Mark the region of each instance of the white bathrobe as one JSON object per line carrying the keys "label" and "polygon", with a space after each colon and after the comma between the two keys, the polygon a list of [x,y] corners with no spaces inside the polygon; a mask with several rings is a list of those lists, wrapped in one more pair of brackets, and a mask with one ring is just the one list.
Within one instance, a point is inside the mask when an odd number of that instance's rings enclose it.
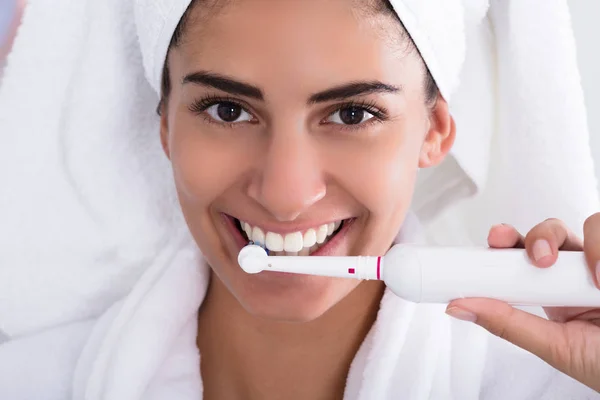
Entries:
{"label": "white bathrobe", "polygon": [[[98,319],[70,324],[9,341],[0,346],[0,400],[198,400],[202,398],[201,357],[196,346],[197,311],[205,295],[209,277],[209,269],[192,250],[172,255],[180,259],[169,269],[149,269],[126,297],[114,305]],[[443,305],[419,305],[405,301],[386,291],[375,323],[355,357],[350,369],[344,396],[344,400],[447,400],[600,399],[600,395],[550,367],[532,355],[494,337],[475,325],[451,319],[445,315]],[[415,218],[410,215],[398,241],[417,241],[418,227]]]}

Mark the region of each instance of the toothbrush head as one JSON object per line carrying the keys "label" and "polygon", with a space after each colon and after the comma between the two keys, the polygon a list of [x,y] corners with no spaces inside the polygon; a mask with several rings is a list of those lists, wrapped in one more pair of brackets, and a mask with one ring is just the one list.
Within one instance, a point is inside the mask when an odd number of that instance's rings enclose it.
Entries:
{"label": "toothbrush head", "polygon": [[271,254],[271,252],[266,248],[266,244],[258,243],[260,242],[255,242],[251,240],[250,242],[249,240],[248,246],[253,246],[251,245],[262,247],[260,248],[264,249],[268,256],[272,255]]}
{"label": "toothbrush head", "polygon": [[241,250],[238,256],[238,263],[243,270],[247,273],[251,274],[255,274],[261,272],[268,267],[269,262],[268,257],[267,251],[263,247],[253,244],[249,244]]}

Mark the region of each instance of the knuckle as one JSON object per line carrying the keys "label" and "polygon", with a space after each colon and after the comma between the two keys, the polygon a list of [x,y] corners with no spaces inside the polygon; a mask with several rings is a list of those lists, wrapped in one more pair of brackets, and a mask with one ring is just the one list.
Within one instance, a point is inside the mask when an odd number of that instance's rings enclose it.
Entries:
{"label": "knuckle", "polygon": [[559,220],[555,220],[551,225],[551,230],[553,234],[556,238],[559,238],[564,239],[569,234],[570,230],[567,225],[563,221]]}
{"label": "knuckle", "polygon": [[551,344],[547,350],[547,354],[541,356],[542,359],[551,365],[559,365],[563,368],[571,365],[572,363],[571,359],[571,355],[569,351],[565,351],[565,349],[555,344]]}
{"label": "knuckle", "polygon": [[571,350],[571,349],[575,348],[570,343],[568,330],[565,327],[565,325],[561,325],[562,329],[562,335],[560,335],[561,340],[556,340],[549,344],[548,353],[547,359],[545,361],[553,365],[560,365],[568,368],[572,366],[577,357]]}
{"label": "knuckle", "polygon": [[557,218],[556,218],[550,217],[552,218],[548,218],[543,222],[546,223],[563,223],[563,221]]}
{"label": "knuckle", "polygon": [[511,307],[507,307],[498,314],[502,316],[498,319],[498,323],[490,324],[487,328],[488,331],[494,335],[504,340],[511,341],[511,330],[509,328],[514,317],[514,309]]}
{"label": "knuckle", "polygon": [[548,224],[555,229],[562,229],[566,230],[568,229],[567,224],[563,221],[559,219],[555,218],[551,218],[547,220]]}
{"label": "knuckle", "polygon": [[509,332],[504,325],[500,325],[491,330],[491,333],[500,338],[504,340],[510,341]]}
{"label": "knuckle", "polygon": [[527,242],[531,244],[538,239],[545,239],[553,243],[557,243],[559,246],[568,236],[570,231],[567,225],[562,220],[555,218],[548,218],[543,222],[534,227],[527,235]]}

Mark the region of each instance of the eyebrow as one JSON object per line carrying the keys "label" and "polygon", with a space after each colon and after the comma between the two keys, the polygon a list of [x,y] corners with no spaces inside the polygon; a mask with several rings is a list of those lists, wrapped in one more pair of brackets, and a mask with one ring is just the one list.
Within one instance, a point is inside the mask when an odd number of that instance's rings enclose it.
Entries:
{"label": "eyebrow", "polygon": [[192,83],[210,87],[226,92],[233,95],[239,95],[260,100],[264,100],[264,96],[262,90],[252,85],[245,83],[217,74],[206,72],[195,72],[185,76],[182,82],[183,84]]}
{"label": "eyebrow", "polygon": [[323,91],[310,96],[309,103],[318,103],[346,99],[351,97],[365,95],[375,93],[396,93],[400,91],[400,88],[377,81],[371,81],[367,82],[354,82]]}
{"label": "eyebrow", "polygon": [[[263,101],[264,97],[263,91],[258,87],[221,75],[213,73],[200,71],[191,73],[185,76],[182,81],[182,84],[186,84],[191,83],[214,88],[228,93],[234,95],[239,95]],[[354,82],[336,87],[311,95],[308,102],[310,104],[320,103],[346,99],[351,97],[377,93],[396,93],[402,90],[398,87],[378,81],[367,81],[363,82]]]}

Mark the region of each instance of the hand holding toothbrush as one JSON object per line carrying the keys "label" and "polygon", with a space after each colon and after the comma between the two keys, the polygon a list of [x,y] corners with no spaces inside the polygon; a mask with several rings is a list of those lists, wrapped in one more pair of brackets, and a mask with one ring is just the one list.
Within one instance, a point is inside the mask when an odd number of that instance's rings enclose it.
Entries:
{"label": "hand holding toothbrush", "polygon": [[[536,355],[554,367],[595,390],[600,392],[600,308],[544,308],[549,320],[518,310],[503,302],[489,299],[459,299],[448,304],[447,312],[457,318],[474,322],[496,335]],[[495,226],[490,230],[488,241],[491,248],[525,248],[534,265],[541,268],[551,268],[558,258],[558,251],[584,251],[587,263],[596,279],[597,287],[600,280],[600,212],[587,219],[584,228],[584,241],[577,237],[560,220],[550,219],[534,227],[525,237],[512,227],[505,225]]]}

